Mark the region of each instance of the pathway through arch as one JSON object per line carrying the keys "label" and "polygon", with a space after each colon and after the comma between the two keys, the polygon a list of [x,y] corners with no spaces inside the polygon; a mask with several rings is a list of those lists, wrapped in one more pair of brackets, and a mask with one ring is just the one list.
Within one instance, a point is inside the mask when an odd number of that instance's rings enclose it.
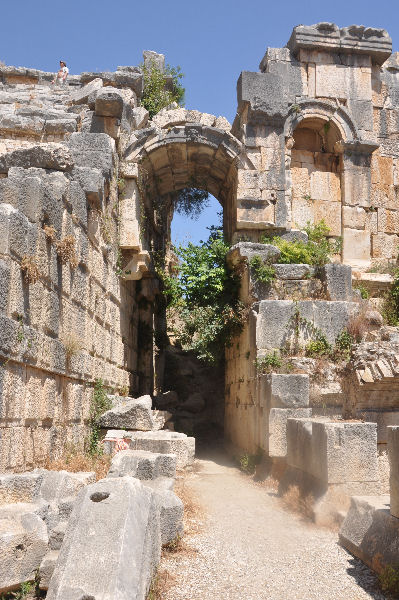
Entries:
{"label": "pathway through arch", "polygon": [[197,460],[198,471],[187,475],[184,484],[202,505],[204,511],[203,522],[199,533],[187,536],[185,540],[188,546],[197,550],[194,554],[165,553],[160,569],[165,569],[176,578],[172,586],[162,598],[168,600],[384,600],[385,596],[379,590],[376,577],[360,560],[354,558],[337,544],[337,533],[305,522],[297,515],[284,510],[279,499],[267,488],[254,482],[236,468],[217,458],[216,460]]}

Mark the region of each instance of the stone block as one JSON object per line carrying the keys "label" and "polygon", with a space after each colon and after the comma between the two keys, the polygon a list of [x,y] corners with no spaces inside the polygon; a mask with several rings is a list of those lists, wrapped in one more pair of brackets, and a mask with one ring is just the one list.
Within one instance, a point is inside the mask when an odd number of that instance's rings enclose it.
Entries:
{"label": "stone block", "polygon": [[339,535],[339,543],[352,554],[360,559],[371,568],[379,573],[385,565],[397,564],[397,558],[399,554],[399,519],[391,515],[389,511],[389,496],[356,496],[351,498],[350,508],[342,525]]}
{"label": "stone block", "polygon": [[125,403],[119,405],[107,411],[99,418],[98,423],[101,428],[123,428],[129,430],[150,431],[156,427],[151,410],[151,399],[148,395],[137,399],[130,399]]}
{"label": "stone block", "polygon": [[73,166],[73,159],[66,145],[51,143],[47,143],[27,148],[18,149],[1,156],[0,157],[0,173],[7,173],[11,167],[33,168],[51,169],[63,171],[71,170]]}
{"label": "stone block", "polygon": [[87,167],[100,170],[103,176],[107,178],[111,177],[114,163],[115,141],[104,133],[73,133],[68,140],[68,144],[74,161],[76,166]]}
{"label": "stone block", "polygon": [[122,477],[128,475],[136,478],[140,480],[154,480],[160,477],[169,477],[174,478],[176,473],[176,455],[172,454],[158,454],[147,451],[139,450],[124,450],[116,454],[113,458],[107,477]]}
{"label": "stone block", "polygon": [[101,204],[103,193],[104,183],[104,179],[100,170],[84,167],[75,167],[72,172],[73,179],[78,182],[80,186],[86,194],[87,200],[93,204],[97,205]]}
{"label": "stone block", "polygon": [[390,511],[393,516],[399,518],[399,426],[388,426],[388,453],[390,469]]}
{"label": "stone block", "polygon": [[343,204],[349,206],[356,206],[367,207],[370,205],[371,189],[370,169],[359,167],[358,168],[354,167],[350,168],[349,167],[345,169],[345,174],[342,180],[342,192]]}
{"label": "stone block", "polygon": [[79,600],[84,597],[127,600],[133,598],[145,600],[153,576],[160,559],[160,534],[158,508],[154,493],[131,476],[113,479],[104,479],[85,488],[80,493],[70,519],[58,560],[50,583],[47,596],[48,600],[64,599]]}
{"label": "stone block", "polygon": [[332,301],[340,300],[345,301],[351,301],[353,297],[352,282],[352,268],[348,265],[334,263],[330,263],[320,268],[318,272],[320,278],[324,285],[327,298]]}
{"label": "stone block", "polygon": [[289,280],[297,280],[304,279],[310,277],[314,275],[314,268],[309,265],[303,264],[275,264],[274,266],[275,274],[278,279]]}
{"label": "stone block", "polygon": [[312,328],[320,329],[325,335],[329,343],[333,344],[336,338],[345,327],[350,317],[359,310],[359,304],[351,302],[337,301],[333,302],[320,300],[307,300],[296,302],[289,300],[262,300],[259,305],[256,328],[256,344],[258,349],[269,350],[281,348],[294,338],[295,330],[293,320],[297,306],[304,325],[300,325],[299,342],[305,345],[312,337]]}
{"label": "stone block", "polygon": [[158,506],[161,538],[162,545],[172,542],[182,535],[183,531],[183,517],[184,509],[182,501],[171,491],[167,490],[155,489],[154,494]]}
{"label": "stone block", "polygon": [[260,376],[260,401],[262,407],[289,409],[308,407],[309,403],[309,376],[305,374],[286,374],[270,373],[272,374]]}
{"label": "stone block", "polygon": [[36,470],[31,472],[14,474],[8,474],[0,475],[0,504],[8,504],[20,502],[25,503],[33,502],[38,496],[44,473],[42,470]]}
{"label": "stone block", "polygon": [[63,470],[61,471],[44,471],[39,490],[39,497],[47,502],[57,504],[69,497],[76,496],[80,489],[95,481],[95,472],[82,472],[74,473]]}
{"label": "stone block", "polygon": [[39,584],[39,588],[44,591],[48,590],[49,584],[55,568],[56,563],[58,558],[59,552],[54,550],[50,550],[52,551],[47,552],[42,561],[39,568],[39,578],[40,576]]}
{"label": "stone block", "polygon": [[329,229],[329,235],[340,237],[342,232],[341,227],[341,202],[336,202],[321,200],[313,200],[313,220],[316,224],[323,220]]}
{"label": "stone block", "polygon": [[240,242],[231,247],[226,258],[231,265],[236,265],[244,260],[249,262],[254,256],[260,256],[263,261],[275,263],[279,258],[281,253],[279,249],[273,245],[248,242]]}
{"label": "stone block", "polygon": [[371,247],[370,235],[370,231],[363,231],[356,229],[351,229],[345,227],[343,231],[343,247],[342,252],[343,262],[352,266],[363,267],[369,264]]}
{"label": "stone block", "polygon": [[118,89],[107,86],[97,93],[95,101],[95,112],[97,116],[108,117],[115,117],[119,119],[122,117],[124,102],[122,94]]}
{"label": "stone block", "polygon": [[94,92],[95,92],[103,87],[103,82],[101,78],[96,78],[91,81],[77,90],[72,93],[70,100],[71,104],[84,104],[88,103],[89,96]]}
{"label": "stone block", "polygon": [[363,208],[354,206],[343,206],[343,212],[342,216],[343,220],[343,225],[345,228],[360,229],[365,229],[366,221],[366,214],[367,214]]}
{"label": "stone block", "polygon": [[46,526],[41,517],[36,514],[37,506],[30,504],[19,503],[2,506],[0,510],[0,593],[19,587],[21,583],[34,580],[35,574],[47,550],[48,537]]}
{"label": "stone block", "polygon": [[49,533],[49,546],[50,550],[54,551],[58,551],[61,547],[65,534],[67,526],[67,521],[60,521]]}
{"label": "stone block", "polygon": [[287,457],[287,423],[288,419],[297,418],[311,418],[312,409],[308,408],[271,408],[268,419],[268,451],[270,457]]}
{"label": "stone block", "polygon": [[377,234],[372,234],[371,239],[371,254],[373,258],[378,258],[387,259],[396,258],[398,253],[398,248],[399,236],[394,234],[379,233]]}
{"label": "stone block", "polygon": [[181,469],[193,463],[195,454],[195,438],[186,436],[182,433],[163,430],[160,431],[138,432],[128,432],[125,437],[130,439],[130,445],[131,449],[143,450],[147,450],[151,452],[165,454],[176,454],[177,460],[177,468]]}

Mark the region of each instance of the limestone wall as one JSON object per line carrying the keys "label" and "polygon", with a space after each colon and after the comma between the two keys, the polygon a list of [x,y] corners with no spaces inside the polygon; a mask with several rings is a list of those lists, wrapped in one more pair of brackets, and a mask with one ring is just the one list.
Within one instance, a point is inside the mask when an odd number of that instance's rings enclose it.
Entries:
{"label": "limestone wall", "polygon": [[[94,381],[99,377],[116,392],[137,389],[137,330],[138,316],[135,282],[121,278],[118,244],[119,195],[117,181],[118,156],[114,140],[104,133],[93,133],[89,122],[95,116],[87,104],[87,94],[79,98],[80,83],[72,79],[67,89],[53,90],[40,72],[27,82],[24,75],[9,67],[2,67],[0,89],[0,356],[0,471],[27,469],[44,463],[49,456],[56,456],[68,445],[82,445],[86,434]],[[23,269],[24,259],[30,266],[30,279]]]}

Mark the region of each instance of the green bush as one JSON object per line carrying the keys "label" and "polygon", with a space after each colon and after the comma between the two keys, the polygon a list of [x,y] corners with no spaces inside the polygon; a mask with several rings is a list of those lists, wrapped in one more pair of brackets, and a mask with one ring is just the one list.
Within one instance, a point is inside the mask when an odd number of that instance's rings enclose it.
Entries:
{"label": "green bush", "polygon": [[271,353],[269,353],[264,356],[257,358],[255,362],[257,369],[260,374],[265,374],[279,369],[284,365],[279,353],[276,350]]}
{"label": "green bush", "polygon": [[399,598],[399,564],[394,565],[389,565],[385,566],[382,572],[379,577],[380,584],[383,591],[392,595],[393,598]]}
{"label": "green bush", "polygon": [[[143,94],[141,100],[141,105],[145,107],[148,111],[151,119],[162,109],[174,102],[183,105],[185,90],[181,83],[181,79],[185,76],[181,72],[180,67],[174,68],[167,64],[163,71],[156,66],[154,61],[149,68],[142,64],[141,67],[144,79],[144,85]],[[172,76],[172,90],[166,88],[167,78]]]}
{"label": "green bush", "polygon": [[318,338],[310,341],[306,344],[305,348],[305,352],[306,356],[315,358],[323,356],[329,356],[331,352],[331,346],[328,342],[324,336],[319,336]]}
{"label": "green bush", "polygon": [[353,287],[359,291],[362,299],[369,299],[370,295],[369,291],[368,290],[364,285],[355,283]]}
{"label": "green bush", "polygon": [[274,267],[270,264],[265,263],[259,255],[255,255],[250,261],[250,266],[254,276],[258,281],[265,284],[269,284],[275,279],[276,275]]}
{"label": "green bush", "polygon": [[270,243],[276,246],[280,249],[281,255],[278,262],[284,264],[307,264],[317,266],[322,266],[331,261],[331,255],[336,254],[340,252],[342,243],[341,239],[330,240],[328,237],[329,229],[324,220],[317,224],[312,224],[308,221],[306,227],[302,230],[308,234],[308,241],[306,242],[300,240],[292,241],[287,241],[277,235],[271,238],[265,237],[262,238],[262,243]]}
{"label": "green bush", "polygon": [[108,395],[102,379],[96,379],[94,386],[93,394],[90,409],[90,418],[89,422],[90,430],[87,446],[87,451],[92,455],[96,455],[101,453],[101,450],[99,446],[99,427],[97,421],[101,415],[112,407],[112,403]]}

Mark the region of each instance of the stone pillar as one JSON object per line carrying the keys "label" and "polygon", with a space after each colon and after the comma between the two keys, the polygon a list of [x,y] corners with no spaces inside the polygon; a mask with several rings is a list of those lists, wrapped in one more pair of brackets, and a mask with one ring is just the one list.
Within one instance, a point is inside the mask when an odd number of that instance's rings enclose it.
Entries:
{"label": "stone pillar", "polygon": [[387,426],[388,434],[388,453],[390,468],[390,511],[392,515],[399,518],[399,426]]}

